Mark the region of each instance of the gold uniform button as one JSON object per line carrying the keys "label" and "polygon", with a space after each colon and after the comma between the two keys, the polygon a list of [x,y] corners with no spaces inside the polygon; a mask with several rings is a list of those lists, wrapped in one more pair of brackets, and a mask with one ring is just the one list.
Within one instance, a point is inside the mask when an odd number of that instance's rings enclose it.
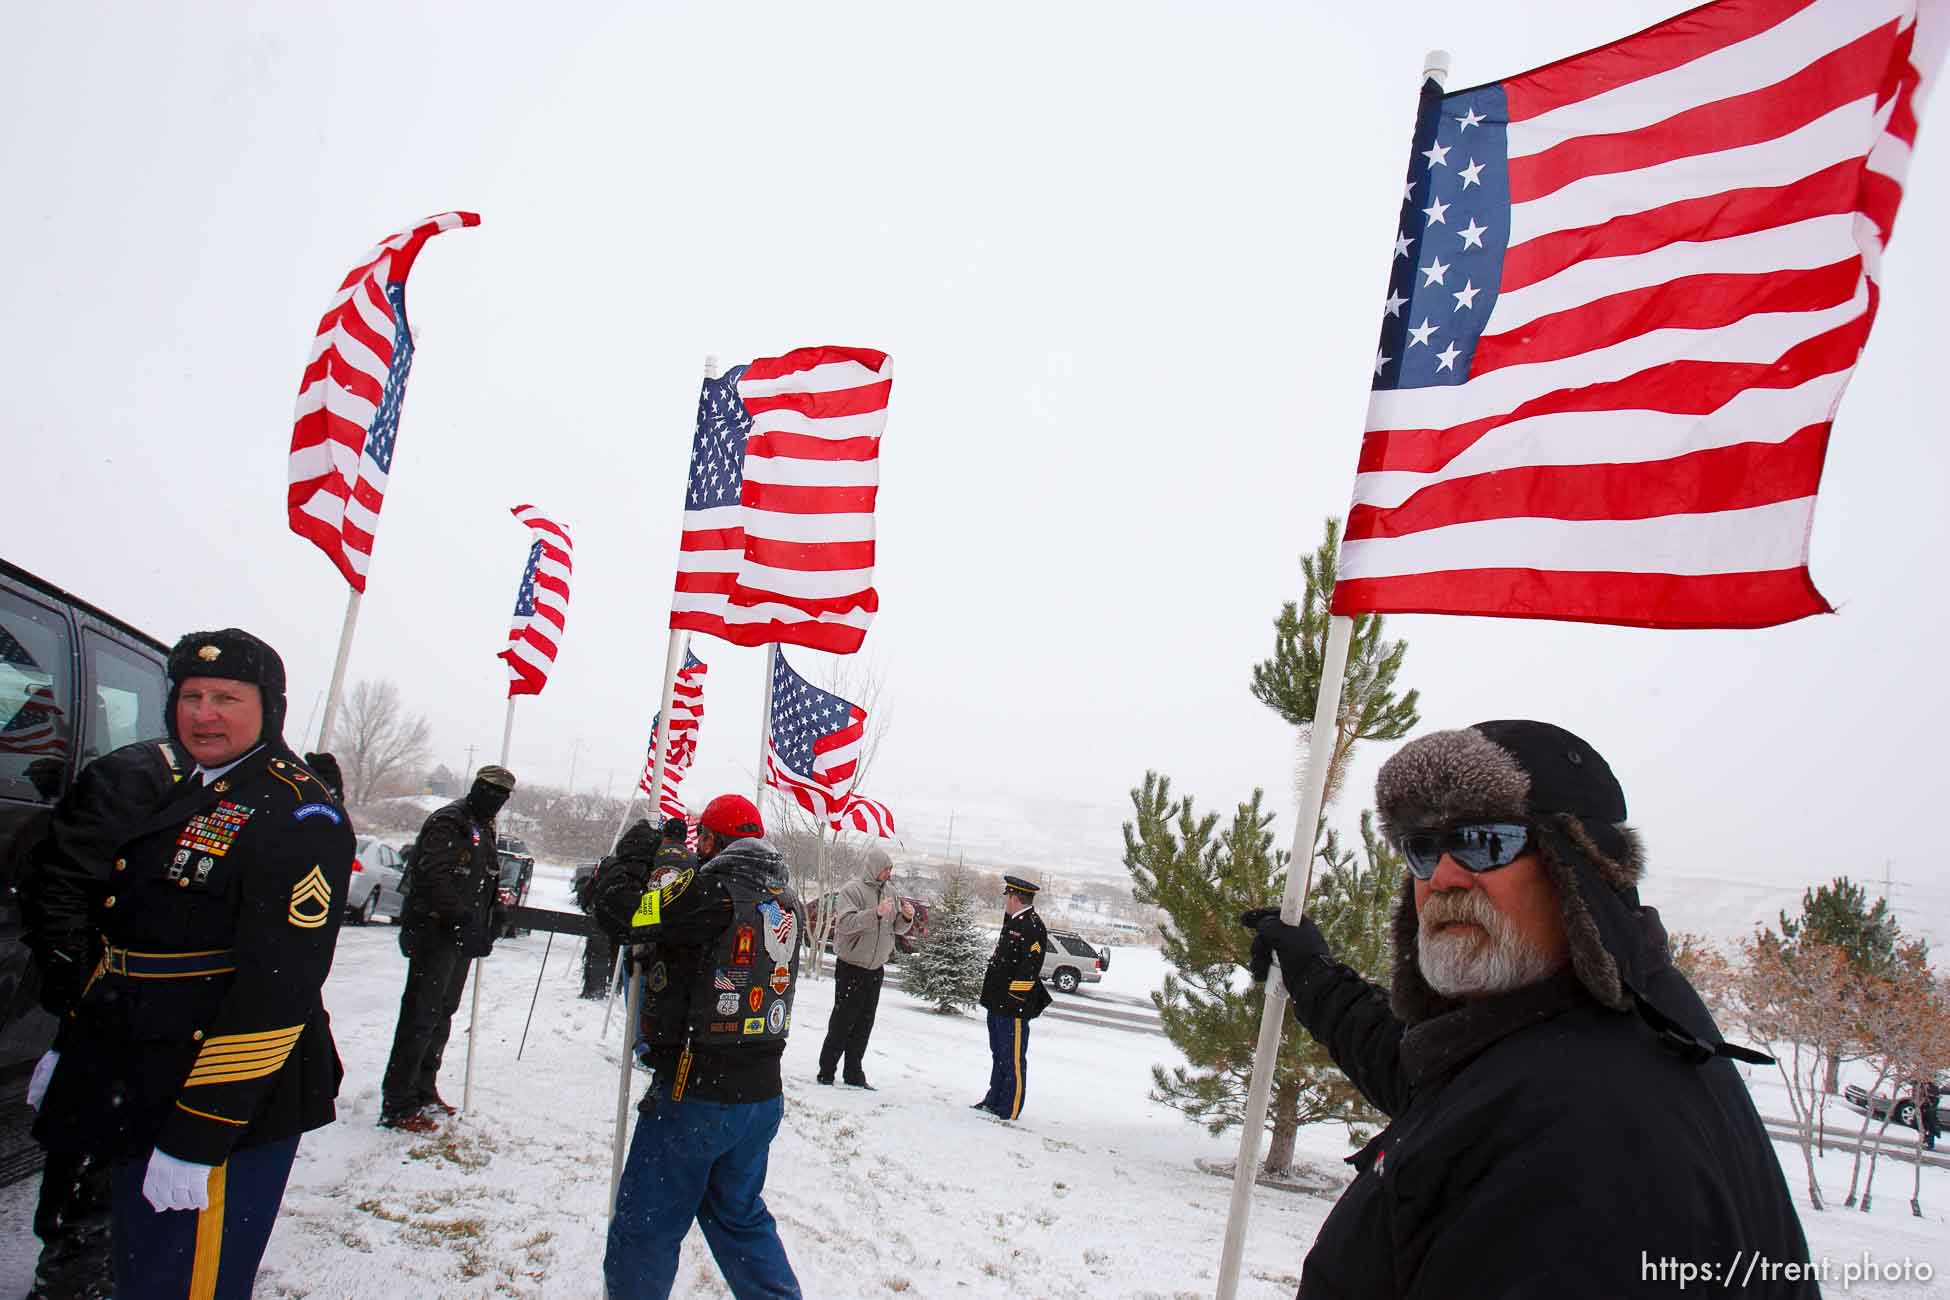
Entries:
{"label": "gold uniform button", "polygon": [[202,1041],[204,1037],[204,1033],[200,1029],[193,1032],[191,1036],[194,1041]]}
{"label": "gold uniform button", "polygon": [[119,858],[114,862],[114,869],[118,871],[126,870],[126,860]]}
{"label": "gold uniform button", "polygon": [[190,881],[188,877],[179,877],[178,882],[180,888],[186,888],[190,886]]}
{"label": "gold uniform button", "polygon": [[116,900],[115,896],[110,895],[104,901],[104,907],[108,908],[112,908],[115,906]]}

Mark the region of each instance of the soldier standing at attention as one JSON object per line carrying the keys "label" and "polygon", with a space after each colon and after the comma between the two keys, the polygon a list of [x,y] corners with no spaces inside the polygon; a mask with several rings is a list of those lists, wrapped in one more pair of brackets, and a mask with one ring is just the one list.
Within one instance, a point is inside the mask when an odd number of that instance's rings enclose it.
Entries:
{"label": "soldier standing at attention", "polygon": [[380,1126],[424,1134],[436,1128],[438,1115],[456,1110],[439,1096],[436,1085],[454,1014],[460,1003],[472,959],[487,956],[492,947],[491,917],[499,887],[499,860],[494,818],[517,785],[513,773],[496,764],[480,768],[468,794],[432,813],[422,827],[407,878],[406,898],[399,924],[399,944],[409,963],[392,1049],[382,1080]]}
{"label": "soldier standing at attention", "polygon": [[90,1151],[111,1159],[111,1228],[117,1300],[248,1297],[303,1133],[330,1123],[342,1073],[320,993],[332,963],[354,849],[354,833],[338,800],[288,749],[280,733],[286,710],[284,665],[271,646],[236,628],[187,636],[170,651],[167,717],[172,742],[196,763],[158,808],[136,820],[119,841],[106,879],[94,886],[92,911],[103,943],[102,957],[62,1035],[34,1131],[50,1149]]}
{"label": "soldier standing at attention", "polygon": [[1026,1097],[1027,1055],[1030,1022],[1051,1002],[1051,995],[1039,980],[1048,940],[1046,927],[1034,908],[1033,898],[1040,886],[1016,876],[1004,875],[1004,921],[998,943],[988,963],[980,1001],[987,1010],[992,1062],[991,1080],[987,1094],[972,1107],[1011,1121],[1019,1116]]}

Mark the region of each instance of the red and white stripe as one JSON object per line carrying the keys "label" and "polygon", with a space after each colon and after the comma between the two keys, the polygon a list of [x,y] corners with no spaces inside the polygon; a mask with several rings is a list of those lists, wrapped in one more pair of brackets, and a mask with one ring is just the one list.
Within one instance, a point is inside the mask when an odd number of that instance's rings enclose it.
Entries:
{"label": "red and white stripe", "polygon": [[568,527],[549,518],[532,505],[513,506],[511,513],[528,527],[541,548],[534,571],[533,615],[513,619],[507,648],[498,655],[506,661],[510,673],[509,697],[540,693],[546,683],[564,633],[571,589],[572,541]]}
{"label": "red and white stripe", "polygon": [[843,805],[833,816],[830,823],[835,830],[843,829],[843,824],[850,824],[853,828],[869,835],[884,838],[896,838],[895,821],[890,809],[884,803],[851,793]]}
{"label": "red and white stripe", "polygon": [[840,815],[849,799],[852,784],[857,774],[859,754],[864,736],[865,711],[856,705],[851,708],[848,723],[823,739],[814,742],[813,773],[798,773],[780,760],[769,736],[765,753],[766,783],[790,795],[811,815],[830,820]]}
{"label": "red and white stripe", "polygon": [[444,231],[481,224],[479,215],[471,212],[447,212],[383,239],[348,273],[318,325],[297,398],[288,467],[288,519],[291,530],[321,547],[355,591],[363,592],[389,473],[367,453],[368,435],[378,415],[401,324],[383,290],[390,281],[404,283],[425,241]]}
{"label": "red and white stripe", "polygon": [[746,447],[740,505],[685,513],[670,626],[706,632],[743,646],[783,642],[842,654],[858,650],[879,604],[872,584],[879,451],[891,388],[891,359],[875,349],[824,346],[752,361],[738,382],[738,393],[753,422]]}
{"label": "red and white stripe", "polygon": [[[695,758],[698,734],[704,710],[704,676],[708,671],[708,664],[696,659],[687,650],[685,663],[676,676],[659,809],[666,816],[690,816],[679,792],[683,777]],[[656,736],[652,736],[638,790],[647,795],[655,794],[653,787]]]}
{"label": "red and white stripe", "polygon": [[1672,627],[1762,627],[1829,610],[1806,570],[1810,530],[1831,420],[1877,310],[1881,259],[1896,213],[1924,99],[1950,39],[1947,0],[1718,0],[1613,44],[1506,81],[1512,231],[1496,302],[1464,384],[1374,393],[1340,561],[1333,611],[1466,613]]}

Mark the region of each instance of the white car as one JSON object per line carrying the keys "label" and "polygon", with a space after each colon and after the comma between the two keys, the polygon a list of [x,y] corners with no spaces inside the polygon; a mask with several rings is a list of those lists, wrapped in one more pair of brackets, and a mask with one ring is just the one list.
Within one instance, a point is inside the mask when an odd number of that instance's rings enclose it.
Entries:
{"label": "white car", "polygon": [[370,924],[378,915],[397,919],[402,909],[401,879],[404,864],[398,850],[374,837],[358,835],[347,898],[346,922],[356,925]]}

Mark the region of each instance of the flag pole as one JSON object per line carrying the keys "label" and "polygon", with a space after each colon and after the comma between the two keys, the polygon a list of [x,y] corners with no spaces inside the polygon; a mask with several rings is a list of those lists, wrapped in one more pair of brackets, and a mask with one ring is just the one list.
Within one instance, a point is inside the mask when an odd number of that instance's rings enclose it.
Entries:
{"label": "flag pole", "polygon": [[[1342,690],[1353,625],[1351,616],[1330,616],[1319,688],[1310,725],[1309,756],[1294,833],[1280,918],[1291,925],[1303,917],[1313,875],[1315,850],[1327,779],[1337,738]],[[1269,978],[1264,987],[1262,1014],[1215,1294],[1216,1300],[1234,1300],[1236,1293],[1273,1074],[1288,1001],[1287,991],[1279,978]],[[1437,49],[1425,54],[1421,79],[1444,87],[1450,70],[1450,53]]]}
{"label": "flag pole", "polygon": [[325,702],[318,742],[319,752],[329,752],[331,735],[335,720],[362,596],[358,590],[350,590],[335,662]]}
{"label": "flag pole", "polygon": [[773,701],[773,687],[779,650],[778,643],[768,643],[760,737],[760,757],[755,786],[754,807],[762,808],[763,793],[766,785],[767,763],[770,751],[770,737]]}
{"label": "flag pole", "polygon": [[[474,1111],[474,1045],[480,1041],[482,1025],[482,976],[486,971],[487,957],[475,957],[474,962],[474,993],[468,1009],[468,1070],[465,1083],[460,1086],[460,1108],[467,1113]],[[507,697],[507,721],[501,724],[501,766],[506,767],[509,750],[515,741],[515,695]],[[487,869],[493,872],[495,892],[501,890],[501,860],[487,862]],[[487,904],[487,924],[493,927],[493,903]]]}
{"label": "flag pole", "polygon": [[[1280,917],[1291,925],[1302,916],[1311,879],[1315,841],[1338,724],[1340,698],[1353,621],[1344,615],[1331,617],[1319,689],[1310,730],[1309,756],[1288,867],[1288,875]],[[1272,978],[1264,986],[1262,1017],[1236,1167],[1216,1295],[1219,1300],[1230,1300],[1235,1295],[1275,1063],[1288,1001],[1283,984]]]}

